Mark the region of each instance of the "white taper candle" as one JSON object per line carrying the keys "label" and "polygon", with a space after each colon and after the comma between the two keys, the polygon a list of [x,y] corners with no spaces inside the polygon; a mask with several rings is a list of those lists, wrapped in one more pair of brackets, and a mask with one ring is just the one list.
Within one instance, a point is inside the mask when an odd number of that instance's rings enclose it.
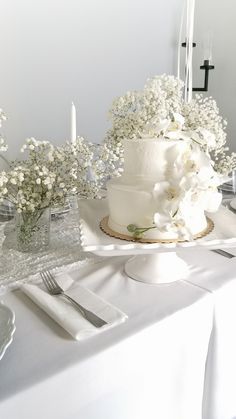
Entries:
{"label": "white taper candle", "polygon": [[72,101],[71,108],[71,142],[74,143],[76,142],[76,109],[74,104]]}
{"label": "white taper candle", "polygon": [[192,54],[193,46],[192,48],[193,40],[194,18],[195,0],[186,0],[187,7],[186,18],[186,46],[185,69],[185,86],[184,97],[186,102],[190,102],[192,99]]}
{"label": "white taper candle", "polygon": [[212,41],[213,37],[211,31],[209,31],[206,35],[203,45],[204,51],[204,60],[209,60],[210,64],[212,61]]}

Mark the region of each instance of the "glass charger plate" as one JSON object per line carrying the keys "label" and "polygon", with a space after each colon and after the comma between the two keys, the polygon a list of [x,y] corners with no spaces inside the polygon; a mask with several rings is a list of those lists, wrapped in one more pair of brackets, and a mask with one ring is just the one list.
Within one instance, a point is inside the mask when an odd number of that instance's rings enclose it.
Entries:
{"label": "glass charger plate", "polygon": [[11,343],[13,339],[13,335],[15,331],[15,317],[14,313],[11,309],[0,302],[0,361],[4,355],[7,348]]}
{"label": "glass charger plate", "polygon": [[52,220],[55,218],[60,217],[67,213],[71,210],[71,206],[68,202],[64,207],[59,207],[51,208],[51,214]]}
{"label": "glass charger plate", "polygon": [[57,269],[61,271],[66,270],[68,266],[76,268],[87,263],[91,263],[99,258],[92,254],[86,254],[82,251],[80,241],[79,218],[78,210],[71,210],[63,217],[56,218],[51,224],[50,239],[50,246],[44,251],[33,253],[25,253],[17,251],[15,232],[15,226],[13,221],[0,223],[0,295],[5,293],[13,289],[17,289],[23,282],[38,283],[38,278],[37,272],[48,269],[48,270]]}
{"label": "glass charger plate", "polygon": [[101,220],[108,214],[108,210],[107,200],[79,200],[80,226],[81,245],[84,251],[92,252],[96,254],[106,256],[130,254],[131,255],[139,253],[142,254],[147,254],[159,252],[175,251],[179,248],[200,247],[204,247],[212,249],[221,248],[232,247],[236,246],[236,215],[226,207],[222,205],[216,213],[207,214],[214,224],[214,230],[205,237],[193,241],[173,243],[153,243],[149,244],[134,242],[129,242],[111,237],[102,232],[99,225]]}
{"label": "glass charger plate", "polygon": [[228,196],[224,198],[223,197],[222,204],[232,212],[235,214],[236,214],[236,211],[235,204],[231,204],[232,200],[235,199],[235,196],[231,195],[233,196]]}
{"label": "glass charger plate", "polygon": [[[0,205],[0,221],[6,221],[12,219],[15,215],[15,209],[14,205],[4,202]],[[61,217],[67,213],[71,210],[71,204],[68,202],[66,202],[65,206],[61,207],[52,207],[51,210],[51,215],[52,221],[53,219]]]}
{"label": "glass charger plate", "polygon": [[234,190],[235,186],[233,186],[233,182],[232,180],[228,180],[230,181],[226,182],[223,184],[219,186],[219,190],[221,190],[223,192],[230,193],[234,193]]}

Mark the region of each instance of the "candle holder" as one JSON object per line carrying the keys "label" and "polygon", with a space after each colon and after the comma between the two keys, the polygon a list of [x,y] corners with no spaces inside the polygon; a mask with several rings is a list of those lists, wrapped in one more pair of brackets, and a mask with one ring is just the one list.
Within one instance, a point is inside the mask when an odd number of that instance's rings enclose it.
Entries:
{"label": "candle holder", "polygon": [[[208,91],[209,75],[209,71],[214,69],[215,68],[214,65],[211,65],[209,59],[205,59],[203,65],[200,66],[201,71],[202,70],[205,70],[204,81],[204,86],[202,87],[194,87],[193,86],[192,91],[204,91],[204,92]],[[186,48],[186,42],[183,42],[181,45]],[[193,42],[192,46],[195,47],[196,47],[196,43]]]}

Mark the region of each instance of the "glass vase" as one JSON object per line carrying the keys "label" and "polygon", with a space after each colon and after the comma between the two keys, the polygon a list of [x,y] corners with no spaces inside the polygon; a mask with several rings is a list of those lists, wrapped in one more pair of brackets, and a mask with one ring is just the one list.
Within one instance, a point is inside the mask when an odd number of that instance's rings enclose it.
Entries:
{"label": "glass vase", "polygon": [[33,212],[28,212],[16,213],[15,217],[16,227],[16,233],[17,249],[22,252],[35,252],[45,250],[49,244],[50,236],[50,208],[48,207],[42,209],[38,209]]}

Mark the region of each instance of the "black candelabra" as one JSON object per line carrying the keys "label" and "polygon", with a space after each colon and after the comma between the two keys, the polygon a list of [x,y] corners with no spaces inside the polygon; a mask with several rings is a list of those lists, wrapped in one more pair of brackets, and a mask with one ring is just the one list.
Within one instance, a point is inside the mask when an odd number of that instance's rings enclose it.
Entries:
{"label": "black candelabra", "polygon": [[[208,91],[209,73],[209,71],[214,69],[215,68],[212,64],[211,66],[209,59],[206,59],[200,67],[201,70],[205,70],[204,85],[203,87],[193,88],[191,89],[194,91]],[[181,47],[186,47],[186,42],[185,42],[181,44],[183,46]],[[192,43],[193,47],[196,47],[196,43]]]}

